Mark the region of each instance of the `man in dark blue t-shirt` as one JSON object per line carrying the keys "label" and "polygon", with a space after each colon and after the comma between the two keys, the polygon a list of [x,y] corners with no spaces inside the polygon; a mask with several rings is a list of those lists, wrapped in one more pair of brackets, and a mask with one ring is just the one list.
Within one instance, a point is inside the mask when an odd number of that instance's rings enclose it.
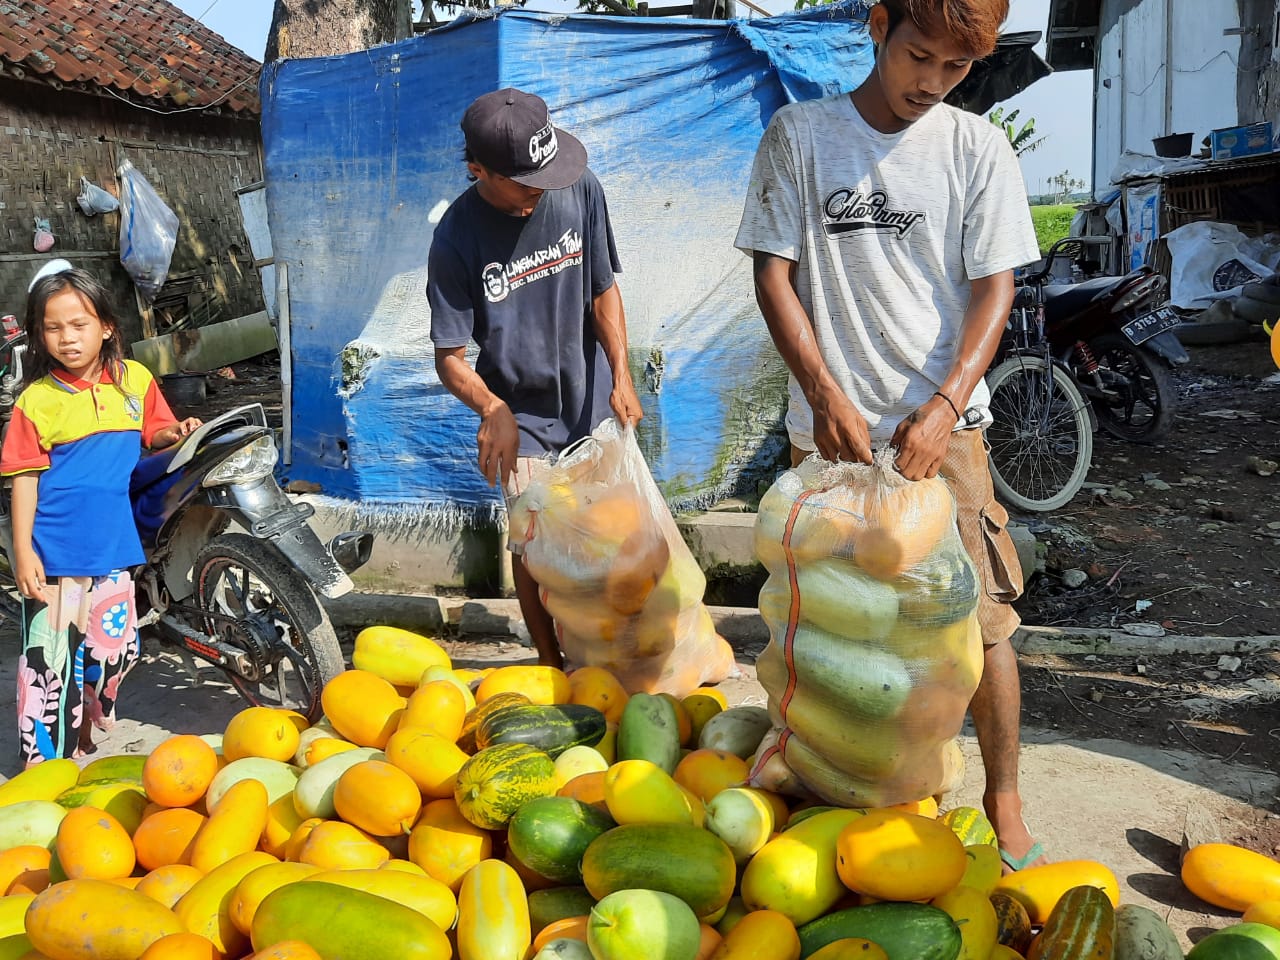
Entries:
{"label": "man in dark blue t-shirt", "polygon": [[[483,95],[469,106],[462,120],[467,166],[476,183],[454,201],[435,229],[429,255],[427,290],[436,370],[442,384],[482,418],[477,436],[479,468],[491,485],[500,481],[509,503],[568,445],[586,436],[611,413],[622,423],[635,423],[643,416],[629,370],[624,312],[615,277],[620,268],[602,187],[586,165],[586,150],[578,140],[552,125],[546,104],[534,95],[510,88]],[[516,589],[527,628],[543,665],[563,665],[552,620],[540,601],[537,585],[518,556],[513,566]],[[474,371],[465,360],[465,349],[472,339],[481,348]]]}

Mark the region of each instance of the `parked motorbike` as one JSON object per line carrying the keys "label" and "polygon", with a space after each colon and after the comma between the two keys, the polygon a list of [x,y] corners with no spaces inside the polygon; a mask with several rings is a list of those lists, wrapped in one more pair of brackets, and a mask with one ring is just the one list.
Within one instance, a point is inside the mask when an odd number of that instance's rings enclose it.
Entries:
{"label": "parked motorbike", "polygon": [[[323,544],[307,521],[315,512],[310,504],[293,502],[280,488],[273,474],[277,456],[273,433],[260,403],[231,410],[200,427],[176,446],[144,456],[133,473],[130,493],[137,525],[147,561],[133,572],[138,594],[139,629],[154,624],[163,642],[222,671],[233,686],[249,703],[294,709],[313,721],[321,714],[320,694],[324,683],[344,669],[336,633],[319,598],[338,598],[353,589],[349,574],[369,560],[372,534],[348,531]],[[6,556],[0,576],[12,610],[15,585],[8,559],[12,542],[6,498],[3,522]]]}
{"label": "parked motorbike", "polygon": [[1095,277],[1076,284],[1049,283],[1056,261],[1069,256],[1075,269],[1090,274],[1097,261],[1089,259],[1107,239],[1070,238],[1055,243],[1041,268],[1019,279],[1010,318],[993,366],[986,376],[994,422],[988,431],[989,457],[995,489],[1006,503],[1027,511],[1055,510],[1067,503],[1083,485],[1092,459],[1093,433],[1098,427],[1120,438],[1149,443],[1169,430],[1177,396],[1168,367],[1189,359],[1172,330],[1180,320],[1170,306],[1153,307],[1163,288],[1163,279],[1145,267],[1124,277]]}
{"label": "parked motorbike", "polygon": [[1110,241],[1105,238],[1072,238],[1059,239],[1050,249],[1042,269],[1023,278],[1022,285],[1039,288],[1045,321],[1045,336],[1054,354],[1071,369],[1083,395],[1090,401],[1100,429],[1121,440],[1150,444],[1168,434],[1174,420],[1177,394],[1170,369],[1190,360],[1174,331],[1180,321],[1177,311],[1164,300],[1165,279],[1146,265],[1123,276],[1095,276],[1078,283],[1062,284],[1049,281],[1056,260],[1066,256],[1090,272],[1089,250]]}

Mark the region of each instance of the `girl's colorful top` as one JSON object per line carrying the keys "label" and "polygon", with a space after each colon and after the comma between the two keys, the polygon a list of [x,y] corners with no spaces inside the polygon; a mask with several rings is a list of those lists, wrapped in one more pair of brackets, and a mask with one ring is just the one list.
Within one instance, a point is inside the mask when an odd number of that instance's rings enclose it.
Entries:
{"label": "girl's colorful top", "polygon": [[0,457],[0,476],[40,471],[32,542],[48,576],[98,576],[144,562],[144,552],[134,524],[129,495],[130,477],[144,446],[149,447],[156,432],[177,422],[149,370],[134,361],[126,360],[119,387],[103,372],[97,384],[81,380],[59,369],[26,388],[17,400]]}

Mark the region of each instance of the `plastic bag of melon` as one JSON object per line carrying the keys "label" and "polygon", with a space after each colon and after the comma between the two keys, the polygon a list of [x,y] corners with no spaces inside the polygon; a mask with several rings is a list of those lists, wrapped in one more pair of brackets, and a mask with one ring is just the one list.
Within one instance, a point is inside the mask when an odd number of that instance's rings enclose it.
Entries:
{"label": "plastic bag of melon", "polygon": [[942,794],[957,784],[964,772],[956,737],[982,672],[982,644],[976,616],[979,580],[956,529],[954,500],[942,479],[909,482],[893,469],[891,451],[871,464],[829,464],[814,456],[781,476],[761,501],[755,531],[756,552],[769,574],[758,600],[772,638],[757,662],[757,676],[767,693],[775,729],[756,752],[751,782],[771,789],[812,794],[842,806],[885,806]]}
{"label": "plastic bag of melon", "polygon": [[629,428],[620,430],[612,418],[605,420],[590,437],[564,451],[546,476],[531,483],[510,508],[512,533],[523,542],[524,563],[541,588],[544,606],[554,619],[563,653],[578,665],[600,666],[613,672],[629,692],[667,692],[683,698],[702,684],[723,681],[734,666],[733,654],[727,642],[717,634],[703,602],[706,580],[683,540]]}

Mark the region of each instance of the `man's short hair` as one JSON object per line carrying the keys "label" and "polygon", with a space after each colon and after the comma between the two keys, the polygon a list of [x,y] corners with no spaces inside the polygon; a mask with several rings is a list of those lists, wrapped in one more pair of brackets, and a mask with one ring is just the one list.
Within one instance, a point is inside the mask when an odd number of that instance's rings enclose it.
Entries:
{"label": "man's short hair", "polygon": [[888,13],[890,34],[904,19],[910,18],[923,33],[933,36],[949,36],[975,59],[981,59],[994,51],[1000,28],[1009,14],[1009,0],[879,0]]}

